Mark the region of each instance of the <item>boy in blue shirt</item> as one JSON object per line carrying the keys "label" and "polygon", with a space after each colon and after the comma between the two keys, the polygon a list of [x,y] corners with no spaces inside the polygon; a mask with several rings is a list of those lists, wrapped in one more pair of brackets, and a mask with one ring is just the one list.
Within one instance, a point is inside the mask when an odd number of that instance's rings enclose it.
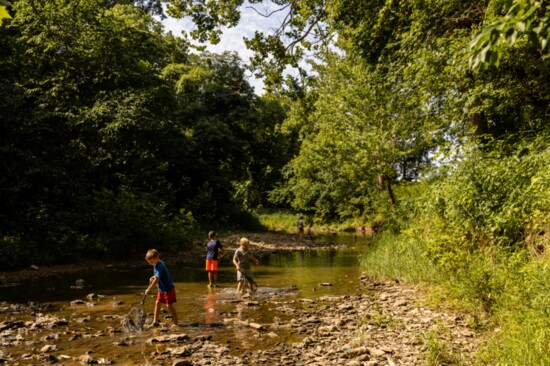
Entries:
{"label": "boy in blue shirt", "polygon": [[154,274],[150,279],[150,284],[145,292],[145,296],[149,293],[151,289],[157,286],[158,290],[158,293],[155,306],[153,322],[152,326],[159,326],[159,321],[160,309],[162,303],[166,304],[172,316],[173,325],[178,325],[178,320],[177,313],[174,306],[176,299],[175,287],[167,268],[162,260],[160,260],[160,253],[155,249],[151,249],[147,251],[145,258],[150,265],[154,266]]}
{"label": "boy in blue shirt", "polygon": [[209,231],[208,236],[209,240],[207,244],[206,266],[206,270],[208,273],[208,279],[209,281],[208,288],[213,287],[218,287],[218,249],[223,256],[224,250],[222,245],[220,241],[216,237],[216,233],[213,231]]}

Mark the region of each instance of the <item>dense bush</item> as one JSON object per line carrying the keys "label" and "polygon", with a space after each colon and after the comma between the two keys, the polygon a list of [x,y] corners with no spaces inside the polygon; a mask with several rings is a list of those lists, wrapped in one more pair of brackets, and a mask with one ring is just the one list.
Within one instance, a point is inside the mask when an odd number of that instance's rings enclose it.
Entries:
{"label": "dense bush", "polygon": [[17,236],[2,236],[2,242],[0,246],[1,261],[4,269],[16,269],[35,264],[50,264],[70,262],[86,258],[104,258],[110,256],[121,258],[127,258],[144,253],[147,249],[154,247],[164,251],[176,251],[190,247],[194,239],[199,235],[198,226],[191,214],[182,209],[180,213],[174,214],[163,203],[156,201],[155,197],[138,192],[134,193],[124,190],[116,194],[107,190],[103,190],[92,197],[88,203],[71,211],[59,212],[52,217],[44,208],[40,213],[40,217],[35,218],[32,222],[42,224],[33,231],[27,231]]}
{"label": "dense bush", "polygon": [[480,150],[471,150],[437,182],[432,185],[426,213],[431,218],[428,238],[431,257],[443,265],[449,265],[449,270],[456,266],[455,258],[448,258],[449,255],[460,257],[493,245],[511,252],[525,247],[525,237],[542,222],[545,208],[549,198],[545,188],[550,160],[550,152],[546,140],[541,138],[528,143],[522,143],[514,148],[491,145],[487,152]]}

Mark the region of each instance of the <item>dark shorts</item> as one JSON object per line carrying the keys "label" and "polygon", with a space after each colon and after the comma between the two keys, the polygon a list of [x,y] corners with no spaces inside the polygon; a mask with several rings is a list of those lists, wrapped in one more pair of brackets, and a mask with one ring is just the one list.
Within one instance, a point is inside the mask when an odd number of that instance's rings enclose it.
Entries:
{"label": "dark shorts", "polygon": [[177,302],[175,288],[168,292],[169,293],[164,293],[158,292],[157,301],[161,303],[163,303],[169,305]]}

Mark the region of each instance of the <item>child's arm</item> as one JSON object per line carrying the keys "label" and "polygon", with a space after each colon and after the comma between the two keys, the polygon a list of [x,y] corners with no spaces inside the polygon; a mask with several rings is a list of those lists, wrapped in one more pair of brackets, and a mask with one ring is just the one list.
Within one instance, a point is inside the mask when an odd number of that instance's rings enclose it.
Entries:
{"label": "child's arm", "polygon": [[236,267],[237,271],[241,268],[240,267],[235,257],[233,258],[233,262]]}
{"label": "child's arm", "polygon": [[257,265],[261,262],[260,261],[254,257],[250,252],[249,255],[248,255],[250,259],[254,261]]}
{"label": "child's arm", "polygon": [[150,278],[150,284],[148,288],[146,289],[145,294],[147,295],[150,291],[153,288],[158,284],[159,280],[159,278],[154,276]]}

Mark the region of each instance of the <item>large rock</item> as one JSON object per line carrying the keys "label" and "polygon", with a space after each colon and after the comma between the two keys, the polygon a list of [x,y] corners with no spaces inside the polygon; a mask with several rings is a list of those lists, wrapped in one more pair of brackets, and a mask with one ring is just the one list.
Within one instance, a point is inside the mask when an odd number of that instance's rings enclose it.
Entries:
{"label": "large rock", "polygon": [[158,336],[148,339],[147,343],[158,343],[177,342],[181,342],[186,340],[190,337],[186,334],[171,334],[169,335],[164,335]]}

